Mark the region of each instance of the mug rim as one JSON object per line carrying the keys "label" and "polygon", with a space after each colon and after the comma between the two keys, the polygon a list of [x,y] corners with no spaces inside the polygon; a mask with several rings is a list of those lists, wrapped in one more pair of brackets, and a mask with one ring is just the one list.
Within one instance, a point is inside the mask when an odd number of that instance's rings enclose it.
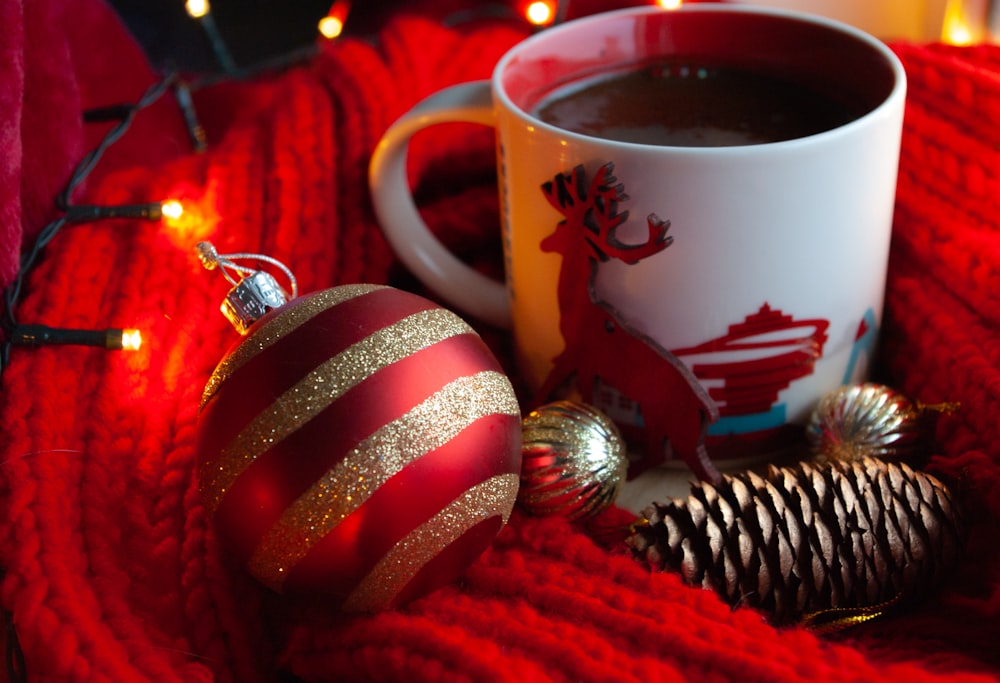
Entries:
{"label": "mug rim", "polygon": [[[792,148],[842,136],[876,118],[889,115],[906,95],[907,81],[905,69],[900,59],[884,41],[861,29],[841,21],[808,12],[779,8],[707,3],[681,6],[673,11],[651,6],[631,7],[587,15],[541,31],[512,46],[497,62],[489,80],[495,106],[499,103],[526,124],[562,136],[568,140],[636,149],[658,149],[697,155],[746,153],[759,154],[766,151]],[[802,23],[838,34],[855,42],[882,60],[892,76],[891,88],[874,106],[844,124],[809,135],[771,142],[712,146],[687,146],[632,142],[581,133],[548,123],[515,103],[503,84],[503,77],[510,63],[532,47],[551,40],[563,33],[582,30],[588,26],[623,17],[639,17],[661,13],[749,15]]]}

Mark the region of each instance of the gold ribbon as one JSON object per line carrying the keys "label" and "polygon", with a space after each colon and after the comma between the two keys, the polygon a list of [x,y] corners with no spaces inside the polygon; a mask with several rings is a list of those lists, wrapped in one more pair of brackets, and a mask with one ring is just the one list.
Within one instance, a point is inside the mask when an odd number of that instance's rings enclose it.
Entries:
{"label": "gold ribbon", "polygon": [[803,616],[800,625],[813,632],[822,635],[842,631],[878,618],[900,603],[903,593],[901,592],[889,600],[875,605],[849,608],[834,608],[812,612]]}

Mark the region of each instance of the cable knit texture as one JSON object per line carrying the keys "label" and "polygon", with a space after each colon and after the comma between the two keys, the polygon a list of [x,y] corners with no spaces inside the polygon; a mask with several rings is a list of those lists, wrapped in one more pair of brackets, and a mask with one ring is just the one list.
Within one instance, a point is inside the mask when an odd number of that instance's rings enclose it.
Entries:
{"label": "cable knit texture", "polygon": [[[957,480],[973,523],[965,556],[952,581],[907,613],[827,639],[798,628],[775,630],[751,609],[730,610],[709,592],[687,587],[673,574],[650,574],[605,533],[518,515],[461,579],[396,611],[351,618],[267,592],[230,561],[219,546],[195,488],[192,445],[201,388],[235,335],[216,310],[227,285],[198,264],[192,246],[208,238],[221,250],[266,253],[290,265],[305,292],[351,282],[389,283],[421,291],[396,261],[374,221],[366,186],[367,161],[383,130],[418,99],[452,83],[488,76],[498,56],[527,33],[513,21],[479,20],[451,29],[434,14],[405,11],[388,19],[376,38],[338,40],[305,65],[247,83],[224,84],[198,92],[196,102],[210,138],[207,154],[192,154],[177,108],[168,97],[144,113],[75,199],[100,204],[180,197],[197,217],[172,228],[165,223],[110,221],[66,227],[27,282],[20,320],[69,327],[141,327],[147,343],[134,355],[78,347],[16,349],[2,381],[0,459],[0,600],[14,622],[31,681],[656,681],[990,681],[1000,677],[997,644],[1000,623],[1000,342],[1000,71],[1000,48],[894,44],[910,78],[882,353],[884,379],[924,402],[960,401],[963,409],[939,421],[933,472]],[[156,77],[110,10],[98,0],[0,0],[5,40],[0,52],[0,132],[5,150],[0,187],[0,278],[6,284],[15,273],[17,253],[55,213],[53,201],[73,166],[96,139],[79,114],[85,108],[135,100]],[[496,273],[500,263],[492,133],[479,127],[460,126],[425,133],[412,146],[412,174],[425,216],[442,240],[483,270]],[[503,359],[505,336],[482,330]],[[630,518],[614,509],[599,521],[607,527]]]}

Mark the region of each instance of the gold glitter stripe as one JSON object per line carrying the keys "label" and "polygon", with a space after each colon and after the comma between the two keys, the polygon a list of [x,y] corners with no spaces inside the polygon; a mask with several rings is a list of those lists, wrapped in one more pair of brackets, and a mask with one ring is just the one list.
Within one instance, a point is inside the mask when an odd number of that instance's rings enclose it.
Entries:
{"label": "gold glitter stripe", "polygon": [[377,331],[321,364],[254,418],[222,451],[218,457],[206,462],[200,473],[202,486],[207,495],[206,503],[210,513],[214,513],[228,489],[255,459],[317,415],[346,392],[379,370],[396,363],[422,349],[452,337],[473,332],[466,323],[446,309],[436,308],[418,312]]}
{"label": "gold glitter stripe", "polygon": [[482,417],[499,414],[519,416],[519,407],[508,379],[498,371],[484,371],[456,379],[399,418],[383,426],[363,441],[292,504],[264,537],[249,562],[250,571],[265,584],[279,591],[286,577],[286,569],[295,566],[316,543],[359,507],[389,479],[417,459],[447,443],[464,429]]}
{"label": "gold glitter stripe", "polygon": [[433,517],[397,543],[377,564],[348,597],[343,608],[348,612],[370,612],[386,608],[415,575],[428,563],[475,525],[496,515],[501,511],[502,524],[506,525],[516,499],[520,475],[512,473],[496,476],[468,490]]}
{"label": "gold glitter stripe", "polygon": [[376,290],[387,288],[383,285],[363,284],[355,284],[336,287],[318,292],[304,299],[296,306],[251,332],[232,353],[221,361],[209,379],[203,391],[201,407],[217,392],[222,383],[241,366],[304,323],[327,309]]}

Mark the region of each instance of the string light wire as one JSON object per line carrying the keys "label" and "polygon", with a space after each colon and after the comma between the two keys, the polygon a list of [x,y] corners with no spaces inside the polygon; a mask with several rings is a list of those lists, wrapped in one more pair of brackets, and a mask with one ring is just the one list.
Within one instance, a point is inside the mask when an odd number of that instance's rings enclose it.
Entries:
{"label": "string light wire", "polygon": [[[25,660],[18,636],[12,613],[4,608],[0,613],[2,617],[0,627],[5,628],[6,646],[4,660],[7,680],[11,683],[26,683],[27,677]],[[6,570],[0,567],[0,578],[6,577]]]}
{"label": "string light wire", "polygon": [[[64,214],[43,227],[29,249],[21,255],[17,274],[2,294],[3,311],[0,315],[0,329],[4,334],[0,349],[0,381],[9,364],[11,349],[15,344],[28,345],[43,339],[45,343],[84,343],[112,348],[137,348],[142,339],[138,330],[70,330],[38,325],[19,325],[17,310],[28,275],[47,246],[68,223],[103,219],[124,207],[90,207],[71,204],[74,192],[94,169],[106,150],[125,134],[137,114],[157,101],[172,87],[196,152],[203,152],[206,147],[204,131],[197,117],[191,94],[193,90],[212,85],[219,81],[247,79],[259,73],[280,70],[312,58],[320,49],[314,44],[244,68],[222,59],[226,74],[206,76],[192,83],[181,80],[173,71],[148,88],[136,104],[116,104],[83,111],[83,123],[117,122],[94,149],[78,164],[64,189],[56,199],[56,205]],[[7,680],[18,683],[27,681],[27,668],[12,614],[2,608],[0,627],[6,626],[5,665]],[[168,200],[155,209],[153,203],[126,207],[126,214],[138,206],[142,218],[175,217],[180,208],[176,201]],[[232,267],[244,275],[247,269],[231,261],[248,255],[235,254],[219,257],[228,261],[222,272],[231,280],[225,268]],[[293,293],[297,297],[297,283],[290,270],[274,259],[274,264],[289,276]],[[0,579],[6,571],[0,566]]]}
{"label": "string light wire", "polygon": [[188,0],[185,4],[186,12],[199,23],[203,30],[218,64],[228,74],[236,73],[238,67],[213,18],[210,3],[206,0]]}
{"label": "string light wire", "polygon": [[[19,323],[17,311],[28,275],[33,269],[47,246],[67,224],[115,218],[158,220],[164,215],[173,215],[177,202],[165,202],[130,205],[107,206],[73,205],[72,195],[94,169],[106,151],[126,133],[138,113],[155,103],[167,92],[172,91],[180,108],[195,152],[202,152],[206,149],[205,136],[193,104],[192,92],[222,81],[247,80],[261,73],[279,71],[310,59],[320,51],[318,45],[307,45],[287,53],[242,68],[229,60],[221,59],[224,73],[205,75],[191,81],[182,80],[175,72],[170,72],[147,89],[136,103],[104,106],[83,112],[83,122],[88,123],[116,121],[97,146],[80,161],[55,203],[63,214],[43,227],[28,250],[21,255],[18,271],[10,285],[4,290],[2,299],[3,309],[0,325],[4,335],[0,349],[0,380],[9,363],[11,348],[19,340],[40,337],[16,333]],[[100,330],[98,334],[123,334],[126,340],[138,340],[138,332],[129,330]],[[62,335],[51,335],[41,336],[52,340]],[[45,343],[68,343],[49,341]]]}
{"label": "string light wire", "polygon": [[[170,73],[147,89],[135,104],[101,108],[89,117],[85,114],[84,121],[118,119],[96,147],[87,154],[75,168],[62,192],[56,197],[56,206],[63,214],[43,227],[29,249],[21,255],[18,272],[3,294],[3,316],[0,321],[5,337],[0,353],[0,378],[8,365],[12,346],[25,340],[24,329],[19,330],[17,311],[28,275],[36,265],[46,247],[68,223],[96,220],[111,217],[135,217],[157,220],[162,212],[162,203],[105,207],[96,207],[88,205],[72,205],[73,194],[94,169],[106,151],[127,132],[137,113],[157,102],[170,88],[177,78],[174,73]],[[124,335],[130,331],[113,329],[94,331],[103,341],[99,345],[106,346],[103,340],[107,335]]]}

